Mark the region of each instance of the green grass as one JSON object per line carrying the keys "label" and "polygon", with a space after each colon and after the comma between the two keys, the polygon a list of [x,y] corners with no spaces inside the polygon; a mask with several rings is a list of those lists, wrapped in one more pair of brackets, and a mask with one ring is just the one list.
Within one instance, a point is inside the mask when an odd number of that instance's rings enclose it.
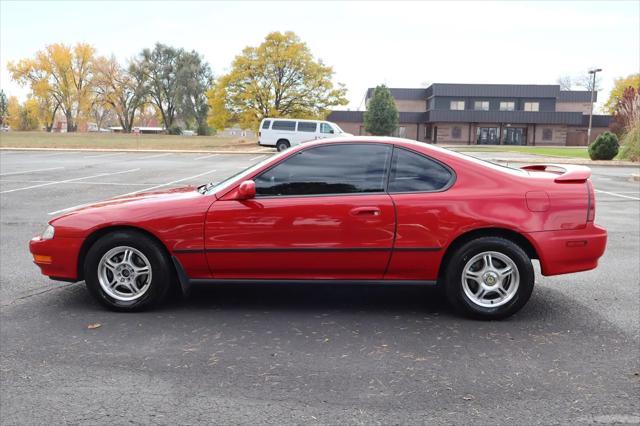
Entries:
{"label": "green grass", "polygon": [[10,131],[12,132],[0,133],[0,147],[33,148],[59,148],[82,149],[94,148],[111,149],[131,149],[188,150],[227,150],[231,151],[259,149],[256,140],[243,138],[232,138],[216,136],[193,136],[147,135],[91,133],[62,133],[28,132]]}
{"label": "green grass", "polygon": [[545,156],[575,158],[589,159],[589,155],[586,147],[559,147],[525,146],[473,146],[458,146],[450,148],[457,151],[474,152],[510,152]]}

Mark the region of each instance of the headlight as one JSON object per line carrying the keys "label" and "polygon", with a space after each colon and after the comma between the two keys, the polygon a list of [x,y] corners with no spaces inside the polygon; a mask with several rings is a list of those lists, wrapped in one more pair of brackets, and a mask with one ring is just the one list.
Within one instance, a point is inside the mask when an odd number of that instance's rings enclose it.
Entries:
{"label": "headlight", "polygon": [[42,234],[41,237],[43,240],[48,240],[53,239],[55,233],[55,229],[52,225],[48,225]]}

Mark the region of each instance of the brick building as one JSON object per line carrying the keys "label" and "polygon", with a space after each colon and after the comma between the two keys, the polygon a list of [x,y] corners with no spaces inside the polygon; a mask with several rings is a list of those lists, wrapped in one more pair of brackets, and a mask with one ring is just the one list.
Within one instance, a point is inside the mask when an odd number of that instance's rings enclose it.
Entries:
{"label": "brick building", "polygon": [[[587,145],[587,131],[592,94],[588,91],[566,91],[555,85],[458,84],[447,84],[435,83],[427,88],[390,88],[399,112],[399,127],[395,135],[429,143],[452,144],[566,145],[570,146]],[[328,117],[329,121],[339,124],[342,129],[355,135],[366,135],[363,122],[363,111],[333,111]],[[607,129],[612,117],[606,115],[593,115],[592,140]],[[366,97],[367,105],[374,89],[368,89]],[[597,100],[596,92],[593,100]]]}

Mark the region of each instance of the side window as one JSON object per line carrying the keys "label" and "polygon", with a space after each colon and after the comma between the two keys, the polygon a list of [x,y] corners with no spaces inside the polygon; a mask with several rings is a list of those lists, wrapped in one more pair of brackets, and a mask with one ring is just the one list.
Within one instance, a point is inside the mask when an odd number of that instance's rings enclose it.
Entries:
{"label": "side window", "polygon": [[280,130],[295,131],[296,127],[296,123],[295,121],[291,121],[275,120],[272,126],[272,130]]}
{"label": "side window", "polygon": [[384,192],[387,165],[392,150],[391,146],[379,144],[334,144],[307,149],[286,159],[279,164],[254,178],[257,196],[284,196],[338,194],[369,193]]}
{"label": "side window", "polygon": [[332,127],[329,124],[325,123],[321,123],[321,125],[320,129],[321,133],[334,133],[334,131]]}
{"label": "side window", "polygon": [[396,148],[394,151],[388,188],[388,192],[392,193],[409,192],[416,192],[435,191],[444,188],[452,179],[452,173],[446,168],[440,164],[419,154],[404,149]]}
{"label": "side window", "polygon": [[311,122],[298,122],[298,131],[301,132],[315,132],[317,127],[317,123]]}
{"label": "side window", "polygon": [[269,129],[269,128],[271,121],[269,120],[265,120],[262,125],[262,129]]}

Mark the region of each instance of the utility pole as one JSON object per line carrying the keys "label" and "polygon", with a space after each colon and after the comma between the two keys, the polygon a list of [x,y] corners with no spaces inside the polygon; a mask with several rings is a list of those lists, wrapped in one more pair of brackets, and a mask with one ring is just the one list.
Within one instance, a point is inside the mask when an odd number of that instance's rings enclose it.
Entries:
{"label": "utility pole", "polygon": [[599,68],[594,68],[590,70],[589,69],[588,73],[593,75],[592,79],[591,90],[591,97],[590,108],[589,121],[587,137],[587,144],[588,146],[591,142],[592,121],[593,111],[594,96],[596,81],[596,73],[603,70]]}

